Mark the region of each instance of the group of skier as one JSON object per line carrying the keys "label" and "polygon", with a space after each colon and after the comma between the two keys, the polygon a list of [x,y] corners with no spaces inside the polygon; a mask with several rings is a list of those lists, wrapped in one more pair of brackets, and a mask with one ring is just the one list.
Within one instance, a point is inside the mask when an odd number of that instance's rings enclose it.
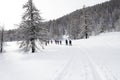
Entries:
{"label": "group of skier", "polygon": [[72,45],[72,41],[71,40],[67,40],[67,38],[65,41],[66,45],[70,45],[71,46]]}
{"label": "group of skier", "polygon": [[[65,43],[65,45],[70,45],[71,47],[72,43],[72,40],[67,40],[66,38]],[[62,41],[60,40],[54,40],[54,43],[58,45],[61,45],[62,43]],[[46,47],[48,44],[52,44],[53,42],[53,40],[48,41],[50,40],[46,41],[45,43]]]}
{"label": "group of skier", "polygon": [[61,46],[62,42],[61,40],[55,40],[55,44],[59,44],[58,45],[60,44]]}

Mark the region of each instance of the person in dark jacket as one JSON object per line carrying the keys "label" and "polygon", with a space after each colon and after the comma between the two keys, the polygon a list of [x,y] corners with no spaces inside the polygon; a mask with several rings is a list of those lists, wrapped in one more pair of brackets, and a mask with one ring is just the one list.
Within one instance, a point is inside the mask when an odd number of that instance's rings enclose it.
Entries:
{"label": "person in dark jacket", "polygon": [[60,44],[61,46],[62,42],[60,39]]}
{"label": "person in dark jacket", "polygon": [[72,42],[73,41],[69,40],[69,44],[71,47],[72,43]]}
{"label": "person in dark jacket", "polygon": [[66,38],[65,42],[67,46],[68,44],[68,40]]}

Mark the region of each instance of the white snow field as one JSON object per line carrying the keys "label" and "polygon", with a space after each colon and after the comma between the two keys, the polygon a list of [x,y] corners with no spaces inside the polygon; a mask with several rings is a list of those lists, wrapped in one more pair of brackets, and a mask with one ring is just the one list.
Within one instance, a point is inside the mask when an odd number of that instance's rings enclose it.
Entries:
{"label": "white snow field", "polygon": [[73,45],[71,46],[66,46],[63,41],[63,45],[59,45],[51,44],[44,48],[46,49],[40,51],[36,53],[27,53],[20,52],[20,50],[18,44],[15,42],[9,42],[5,43],[5,48],[3,48],[7,51],[1,54],[0,55],[0,80],[120,80],[120,32],[110,32],[112,33],[107,33],[101,34],[97,36],[93,36],[88,39],[82,39],[73,41]]}

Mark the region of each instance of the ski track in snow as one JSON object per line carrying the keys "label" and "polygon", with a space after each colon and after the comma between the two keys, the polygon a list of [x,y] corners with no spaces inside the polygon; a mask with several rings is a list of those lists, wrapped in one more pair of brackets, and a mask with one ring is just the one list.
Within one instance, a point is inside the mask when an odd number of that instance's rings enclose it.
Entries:
{"label": "ski track in snow", "polygon": [[[54,80],[73,80],[75,77],[72,78],[72,76],[76,76],[76,79],[74,80],[118,80],[118,78],[104,65],[104,67],[102,68],[96,64],[90,55],[88,55],[89,51],[90,50],[84,49],[86,48],[82,49],[76,47],[75,50],[76,48],[75,52],[78,52],[76,53],[75,53],[74,58],[73,56],[71,60],[70,61],[72,62],[68,62],[64,68],[60,73],[56,79]],[[77,60],[80,60],[79,58],[81,58],[80,56],[80,54],[85,57],[83,58],[86,59],[86,63],[82,63],[81,65],[80,61],[78,64],[75,63],[79,61]],[[77,74],[74,74],[75,69],[78,70],[80,69],[80,70],[82,71],[78,71],[77,72]],[[74,69],[72,68],[74,65]],[[81,59],[81,60],[82,62],[83,60]],[[83,69],[84,72],[82,72]],[[82,74],[82,76],[79,75]],[[77,68],[78,67],[79,65],[79,68]],[[74,53],[74,51],[72,52]],[[81,69],[80,68],[81,67],[82,67]]]}
{"label": "ski track in snow", "polygon": [[101,67],[101,68],[104,73],[103,72],[104,76],[105,74],[106,80],[119,80],[114,74],[108,67],[109,66],[104,65],[102,66]]}
{"label": "ski track in snow", "polygon": [[[90,55],[89,56],[89,51],[92,52],[91,50],[87,50],[87,48],[86,48],[83,46],[82,45],[81,51],[83,51],[83,52],[86,56],[88,60],[89,67],[91,68],[92,72],[92,74],[94,78],[93,80],[119,80],[115,75],[110,69],[108,66],[104,64],[105,65],[101,65],[99,66],[95,63],[95,59],[94,61]],[[111,47],[109,44],[108,46],[108,42],[107,45],[108,47],[107,48]]]}
{"label": "ski track in snow", "polygon": [[[86,52],[76,47],[73,51],[71,51],[75,54],[73,54],[71,59],[69,61],[64,67],[62,70],[54,80],[74,80],[75,77],[75,80],[103,80],[103,75],[102,78],[101,77],[102,74],[99,74],[96,68],[96,64],[95,66],[88,56],[87,53],[84,53]],[[80,59],[78,58],[82,58],[79,56],[83,56],[85,58]],[[74,51],[75,49],[76,53],[74,53]],[[84,61],[85,60],[84,64],[82,61]],[[107,80],[105,78],[104,78],[104,80]]]}

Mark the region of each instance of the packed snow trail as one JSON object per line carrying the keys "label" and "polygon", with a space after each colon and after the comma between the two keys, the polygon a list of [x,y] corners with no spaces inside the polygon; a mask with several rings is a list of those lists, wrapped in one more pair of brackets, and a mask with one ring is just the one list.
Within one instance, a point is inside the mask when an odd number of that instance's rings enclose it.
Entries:
{"label": "packed snow trail", "polygon": [[20,52],[20,50],[18,44],[15,42],[9,42],[5,44],[5,48],[6,52],[2,54],[0,54],[0,80],[120,80],[120,34],[120,33],[115,33],[101,34],[101,35],[94,37],[88,38],[90,39],[85,39],[77,40],[73,41],[73,46],[67,46],[64,44],[60,45],[50,44],[49,45],[45,47],[45,49],[41,51],[34,54],[30,53],[24,54],[26,53]]}
{"label": "packed snow trail", "polygon": [[[62,51],[64,51],[64,55],[66,53],[70,53],[71,52],[72,54],[68,54],[71,55],[71,58],[69,62],[64,66],[63,70],[59,73],[55,79],[56,80],[75,80],[73,79],[78,80],[106,80],[104,76],[101,74],[100,75],[100,71],[97,71],[98,68],[93,61],[91,61],[89,57],[85,51],[84,51],[79,48],[72,46],[74,47],[68,47],[64,48]],[[66,51],[67,50],[63,50],[66,49],[68,50]],[[68,51],[69,51],[71,51],[69,52]]]}

